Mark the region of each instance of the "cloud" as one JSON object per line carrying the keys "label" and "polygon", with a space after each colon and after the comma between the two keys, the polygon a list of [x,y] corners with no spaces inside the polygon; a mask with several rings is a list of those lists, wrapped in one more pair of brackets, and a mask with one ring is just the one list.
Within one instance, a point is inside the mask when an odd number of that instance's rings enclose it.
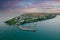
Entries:
{"label": "cloud", "polygon": [[36,5],[30,6],[28,6],[28,7],[18,11],[26,13],[29,12],[42,12],[46,13],[44,12],[49,13],[57,13],[55,12],[59,13],[60,11],[60,2],[56,1],[52,1],[50,2],[40,3]]}
{"label": "cloud", "polygon": [[[7,7],[11,7],[12,9],[8,9],[5,12],[11,12],[11,13],[15,12],[15,13],[40,12],[40,13],[43,12],[43,13],[56,13],[56,12],[59,13],[60,12],[60,1],[57,1],[57,0],[56,1],[36,2],[36,1],[35,2],[33,1],[33,2],[31,2],[29,1],[27,2],[26,0],[21,2],[19,2],[17,1],[17,2],[11,2],[11,3],[8,3],[9,5],[6,4],[5,6],[7,6]],[[17,3],[16,5],[15,3]],[[14,6],[16,6],[14,7]],[[41,1],[41,0],[40,0]],[[12,4],[12,5],[11,4]],[[11,5],[11,6],[10,6]],[[16,7],[17,7],[17,8]]]}

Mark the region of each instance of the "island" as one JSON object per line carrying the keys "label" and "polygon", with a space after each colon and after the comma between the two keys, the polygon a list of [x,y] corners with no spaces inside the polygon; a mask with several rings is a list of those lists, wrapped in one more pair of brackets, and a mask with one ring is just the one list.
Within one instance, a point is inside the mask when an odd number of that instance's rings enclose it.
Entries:
{"label": "island", "polygon": [[30,29],[30,28],[18,26],[18,25],[22,25],[26,23],[31,23],[41,21],[51,19],[56,17],[56,14],[46,14],[34,13],[27,13],[23,14],[17,17],[10,19],[4,22],[9,25],[15,25],[21,29],[24,30],[36,30],[34,28]]}

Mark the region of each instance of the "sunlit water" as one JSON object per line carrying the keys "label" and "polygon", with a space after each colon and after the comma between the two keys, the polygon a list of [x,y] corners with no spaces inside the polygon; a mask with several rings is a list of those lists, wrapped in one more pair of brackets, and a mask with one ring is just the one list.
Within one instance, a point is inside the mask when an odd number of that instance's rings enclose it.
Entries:
{"label": "sunlit water", "polygon": [[9,26],[4,23],[5,20],[2,20],[1,18],[0,23],[0,40],[60,40],[60,16],[58,14],[58,16],[52,19],[47,20],[43,21],[41,21],[37,22],[36,27],[37,31],[36,29],[36,32],[27,31],[23,31],[21,30],[17,27],[13,26]]}

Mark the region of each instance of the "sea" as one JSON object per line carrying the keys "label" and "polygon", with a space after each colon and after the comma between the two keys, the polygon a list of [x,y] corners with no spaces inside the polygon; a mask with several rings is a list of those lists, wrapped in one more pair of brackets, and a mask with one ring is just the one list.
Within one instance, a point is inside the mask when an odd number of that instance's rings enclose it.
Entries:
{"label": "sea", "polygon": [[57,15],[55,18],[43,21],[38,21],[36,24],[36,31],[35,32],[31,31],[24,31],[19,29],[18,27],[14,26],[10,26],[4,23],[5,21],[11,18],[12,16],[9,18],[9,15],[8,17],[3,15],[4,16],[0,15],[0,40],[60,40],[60,15]]}

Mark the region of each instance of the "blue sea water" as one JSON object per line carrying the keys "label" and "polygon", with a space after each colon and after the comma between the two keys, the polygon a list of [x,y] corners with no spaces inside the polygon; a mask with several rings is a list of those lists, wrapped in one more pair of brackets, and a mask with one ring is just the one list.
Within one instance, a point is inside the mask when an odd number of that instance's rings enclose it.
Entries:
{"label": "blue sea water", "polygon": [[37,31],[36,29],[36,32],[28,31],[23,31],[18,28],[18,27],[6,25],[2,19],[0,21],[0,40],[60,40],[60,15],[57,15],[55,18],[43,21],[41,21],[37,22],[36,27]]}

